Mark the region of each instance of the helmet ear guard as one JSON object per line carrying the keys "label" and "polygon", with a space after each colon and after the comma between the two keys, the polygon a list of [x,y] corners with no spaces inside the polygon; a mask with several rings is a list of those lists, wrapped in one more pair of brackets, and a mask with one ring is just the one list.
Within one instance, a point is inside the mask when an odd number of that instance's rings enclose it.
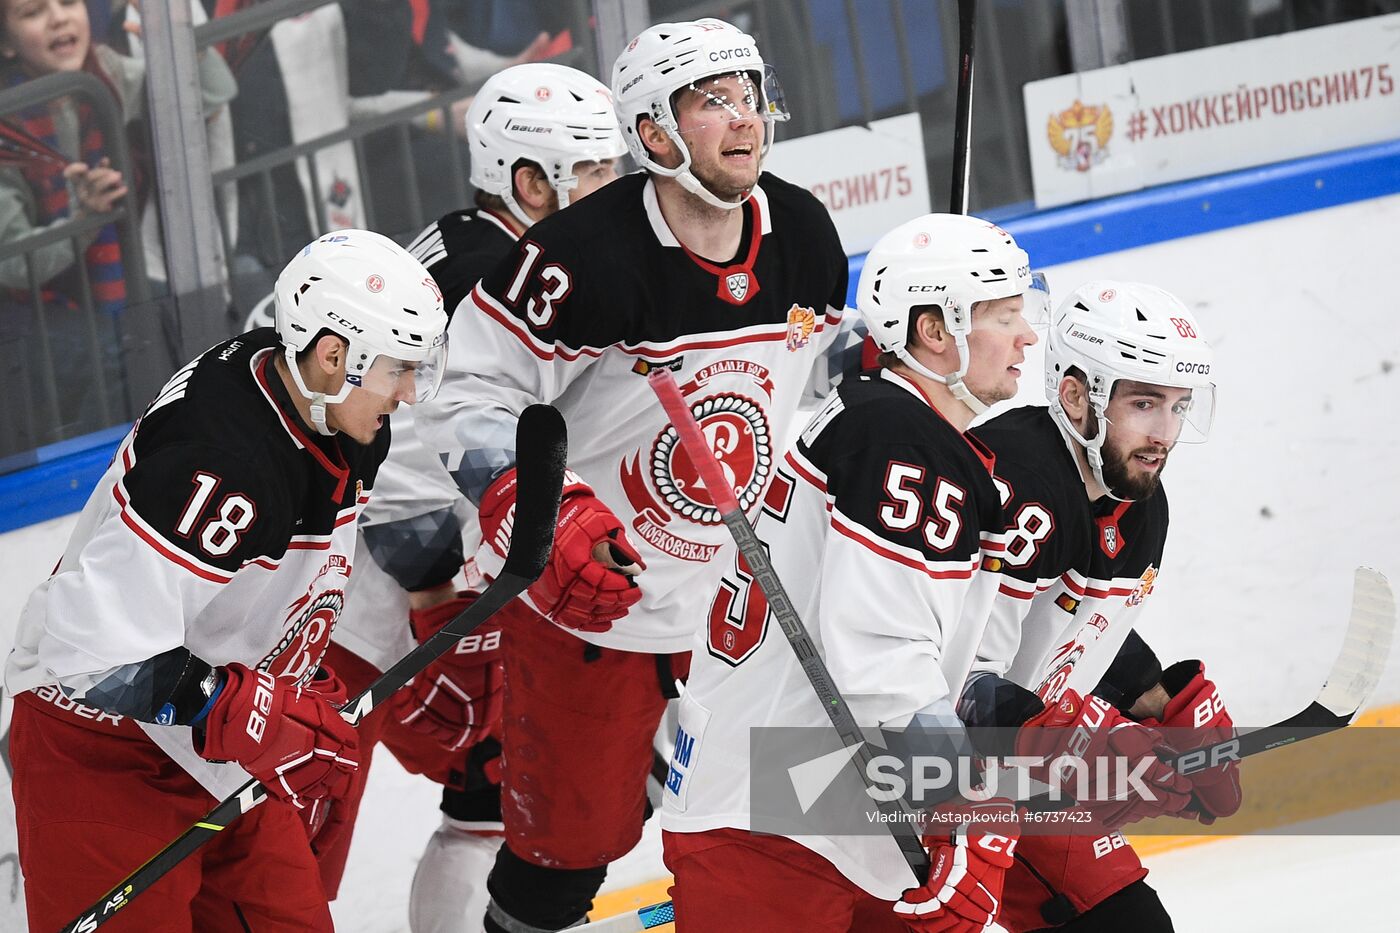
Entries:
{"label": "helmet ear guard", "polygon": [[[325,425],[326,406],[344,401],[353,388],[360,387],[388,396],[403,388],[394,384],[411,373],[416,398],[430,398],[440,380],[445,358],[447,317],[437,285],[419,261],[391,240],[371,231],[348,229],[326,234],[304,247],[282,270],[275,286],[275,322],[292,378],[301,394],[310,401],[313,426],[322,434],[335,433]],[[295,357],[327,330],[346,342],[345,380],[333,395],[310,389]]]}

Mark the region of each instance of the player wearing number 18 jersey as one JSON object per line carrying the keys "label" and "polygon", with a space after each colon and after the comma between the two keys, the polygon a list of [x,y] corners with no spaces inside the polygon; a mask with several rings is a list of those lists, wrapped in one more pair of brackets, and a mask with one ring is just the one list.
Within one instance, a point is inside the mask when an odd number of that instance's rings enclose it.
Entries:
{"label": "player wearing number 18 jersey", "polygon": [[[1169,511],[1160,477],[1176,443],[1205,440],[1214,405],[1213,356],[1191,313],[1174,297],[1147,284],[1101,281],[1085,284],[1063,302],[1052,326],[1046,354],[1045,386],[1051,405],[1013,409],[972,430],[997,455],[997,479],[1006,498],[1007,536],[1002,582],[973,675],[958,708],[969,724],[1021,728],[1017,747],[991,750],[1006,755],[1064,729],[1036,730],[1039,725],[1068,726],[1103,716],[1097,734],[1110,736],[1107,752],[1129,761],[1149,756],[1155,801],[1133,798],[1089,803],[1094,827],[1076,835],[1022,837],[1006,887],[1000,924],[1014,933],[1054,926],[1083,933],[1124,929],[1170,930],[1170,923],[1135,853],[1115,829],[1158,812],[1210,819],[1231,814],[1240,802],[1234,766],[1180,778],[1155,760],[1170,738],[1180,752],[1228,737],[1230,720],[1198,661],[1182,662],[1163,671],[1154,654],[1131,628],[1136,611],[1150,595],[1163,558]],[[1209,715],[1197,718],[1194,712],[1203,701],[1213,704]]]}
{"label": "player wearing number 18 jersey", "polygon": [[215,346],[177,372],[127,435],[82,512],[62,560],[25,606],[4,679],[16,701],[10,737],[19,843],[31,930],[57,929],[254,775],[273,798],[186,859],[114,917],[113,930],[331,930],[331,919],[310,845],[329,803],[346,790],[359,760],[357,733],[337,714],[346,692],[332,672],[319,666],[342,606],[353,553],[355,525],[390,441],[385,419],[401,403],[430,397],[440,376],[445,317],[438,292],[422,265],[385,237],[347,229],[308,244],[285,268],[277,281],[277,329],[254,330]]}
{"label": "player wearing number 18 jersey", "polygon": [[[885,235],[867,256],[859,290],[859,309],[882,353],[880,367],[845,381],[778,466],[754,527],[858,724],[901,731],[915,717],[957,730],[954,700],[972,664],[996,590],[1002,514],[989,451],[962,433],[978,411],[1014,394],[1025,347],[1037,342],[1024,312],[1039,302],[1026,255],[1005,232],[977,218],[934,214],[914,220]],[[968,871],[938,874],[920,887],[889,834],[840,834],[817,822],[790,836],[752,835],[750,742],[759,727],[808,727],[815,735],[828,725],[827,715],[744,563],[731,562],[695,644],[691,678],[681,702],[677,743],[664,800],[664,843],[680,930],[706,931],[740,927],[748,931],[981,930],[994,911],[995,893],[978,913],[944,889],[998,892],[1003,855],[985,858],[974,849],[957,853]],[[946,833],[930,854],[936,866],[956,861]],[[967,910],[954,927],[942,924],[956,910]]]}

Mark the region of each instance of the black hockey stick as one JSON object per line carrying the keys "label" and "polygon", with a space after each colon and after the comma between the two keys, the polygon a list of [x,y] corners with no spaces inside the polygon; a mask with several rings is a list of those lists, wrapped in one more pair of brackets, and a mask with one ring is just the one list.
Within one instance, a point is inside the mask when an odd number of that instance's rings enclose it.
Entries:
{"label": "black hockey stick", "polygon": [[[750,525],[670,371],[658,367],[647,378],[678,434],[682,445],[696,467],[738,549],[767,598],[772,613],[782,629],[844,746],[853,750],[862,781],[869,786],[867,766],[872,758],[868,745],[774,569],[766,549]],[[930,866],[928,854],[916,832],[917,816],[901,796],[889,801],[873,793],[886,824],[920,886],[927,880]]]}
{"label": "black hockey stick", "polygon": [[973,83],[973,61],[975,30],[976,0],[958,0],[959,29],[959,51],[954,126],[954,142],[952,183],[949,209],[951,213],[968,214],[970,171],[970,149]]}
{"label": "black hockey stick", "polygon": [[[557,410],[547,405],[531,405],[522,413],[517,428],[517,491],[510,544],[503,570],[474,603],[431,638],[414,648],[341,709],[341,716],[354,726],[423,669],[521,593],[542,573],[552,549],[567,451],[566,425]],[[63,928],[61,933],[88,933],[104,923],[183,860],[239,817],[267,799],[267,790],[255,780],[249,781]]]}

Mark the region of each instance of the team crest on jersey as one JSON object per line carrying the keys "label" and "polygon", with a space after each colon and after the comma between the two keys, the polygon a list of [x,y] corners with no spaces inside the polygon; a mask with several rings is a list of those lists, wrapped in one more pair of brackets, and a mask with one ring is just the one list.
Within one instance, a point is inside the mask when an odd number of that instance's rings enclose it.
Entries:
{"label": "team crest on jersey", "polygon": [[1126,605],[1131,606],[1137,606],[1152,592],[1157,574],[1157,569],[1153,566],[1149,565],[1140,577],[1138,583],[1126,598]]}
{"label": "team crest on jersey", "polygon": [[[753,401],[738,395],[716,395],[693,404],[691,408],[742,509],[746,511],[756,502],[767,480],[773,458],[767,420],[761,407]],[[719,524],[722,518],[713,498],[705,488],[698,469],[680,443],[675,427],[668,425],[654,443],[650,463],[651,478],[664,503],[673,513],[699,524]]]}
{"label": "team crest on jersey", "polygon": [[[766,487],[773,464],[773,452],[765,405],[775,391],[769,369],[749,360],[723,359],[701,368],[679,387],[743,509],[754,506]],[[647,449],[640,450],[620,463],[620,482],[636,515],[631,523],[636,533],[665,554],[684,560],[702,562],[712,559],[720,546],[690,540],[678,533],[675,518],[706,527],[721,523],[720,513],[672,425],[667,424]],[[759,401],[746,384],[757,386],[766,401]]]}
{"label": "team crest on jersey", "polygon": [[340,589],[326,589],[312,597],[307,595],[293,603],[287,618],[288,624],[277,646],[260,661],[256,668],[278,677],[286,678],[302,686],[311,680],[329,644],[332,630],[344,606],[344,591]]}
{"label": "team crest on jersey", "polygon": [[1104,552],[1107,556],[1111,558],[1116,556],[1121,546],[1119,534],[1117,525],[1112,524],[1104,524],[1101,530],[1101,545]]}
{"label": "team crest on jersey", "polygon": [[816,317],[814,309],[800,306],[794,303],[787,313],[787,324],[786,345],[787,351],[796,351],[807,346],[815,329]]}
{"label": "team crest on jersey", "polygon": [[742,270],[724,275],[723,282],[728,295],[723,294],[719,296],[736,305],[741,305],[748,299],[750,290],[751,274]]}

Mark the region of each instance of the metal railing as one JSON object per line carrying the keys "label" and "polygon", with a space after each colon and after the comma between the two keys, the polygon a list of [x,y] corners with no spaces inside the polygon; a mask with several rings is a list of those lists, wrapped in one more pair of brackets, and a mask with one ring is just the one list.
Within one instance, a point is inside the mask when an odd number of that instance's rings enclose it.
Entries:
{"label": "metal railing", "polygon": [[[129,374],[154,371],[163,374],[169,366],[158,315],[148,313],[150,300],[134,190],[113,211],[99,215],[78,214],[0,246],[0,262],[23,257],[27,289],[8,289],[9,339],[2,362],[11,389],[20,396],[6,401],[0,451],[11,453],[28,443],[37,446],[69,437],[71,413],[62,412],[64,391],[52,332],[57,321],[50,315],[72,315],[80,317],[86,354],[95,367],[91,373],[69,373],[74,378],[91,378],[91,396],[84,399],[86,430],[131,419],[137,393],[149,384],[133,385]],[[0,119],[68,96],[84,102],[102,135],[112,167],[131,180],[132,165],[122,118],[110,88],[95,76],[79,71],[42,76],[0,93]],[[125,282],[127,307],[118,314],[102,314],[96,304],[83,239],[115,223]],[[41,250],[66,241],[74,254],[72,265],[41,281],[34,256]],[[46,286],[61,275],[77,286],[66,298],[78,306],[47,307],[44,296]],[[26,304],[33,332],[27,335],[19,314]],[[120,363],[115,373],[100,363],[115,355]]]}

